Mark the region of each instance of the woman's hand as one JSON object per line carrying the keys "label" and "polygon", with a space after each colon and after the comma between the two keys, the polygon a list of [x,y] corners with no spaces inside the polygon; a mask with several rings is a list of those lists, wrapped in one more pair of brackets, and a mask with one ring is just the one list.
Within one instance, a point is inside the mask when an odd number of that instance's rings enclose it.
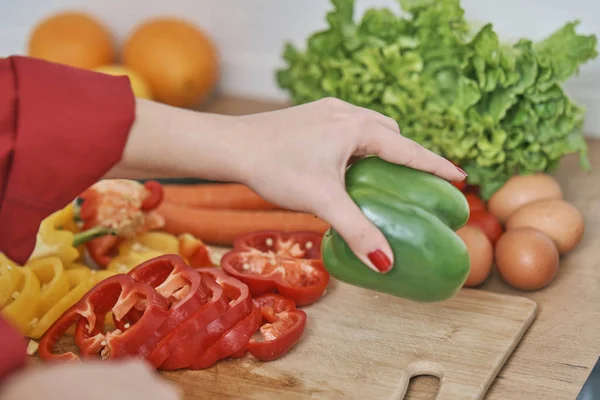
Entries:
{"label": "woman's hand", "polygon": [[448,180],[462,181],[467,175],[450,162],[401,135],[397,123],[392,119],[370,110],[353,106],[337,99],[325,99],[319,101],[279,111],[239,117],[237,129],[244,149],[243,162],[245,166],[242,181],[252,188],[267,200],[293,210],[305,211],[318,216],[332,225],[340,234],[359,258],[376,271],[386,272],[393,266],[393,254],[384,236],[376,226],[367,219],[345,190],[344,179],[346,168],[351,157],[375,154],[387,161],[426,171]]}
{"label": "woman's hand", "polygon": [[127,360],[110,362],[96,361],[87,361],[83,363],[59,364],[50,366],[30,367],[8,378],[0,388],[0,400],[36,400],[40,399],[55,400],[78,400],[82,399],[91,400],[129,400],[134,399],[155,400],[178,400],[183,398],[176,388],[158,375],[146,364],[140,360]]}
{"label": "woman's hand", "polygon": [[122,161],[109,177],[133,178],[177,176],[196,177],[212,180],[239,182],[249,186],[269,201],[293,210],[309,212],[323,219],[339,232],[358,257],[367,265],[378,272],[387,272],[393,264],[393,254],[383,234],[366,217],[345,191],[344,180],[345,170],[351,157],[375,154],[387,161],[430,172],[448,180],[462,181],[467,175],[447,160],[427,150],[401,135],[396,121],[374,111],[354,106],[336,99],[326,99],[277,111],[238,117],[199,113],[138,99],[136,121],[129,138]]}

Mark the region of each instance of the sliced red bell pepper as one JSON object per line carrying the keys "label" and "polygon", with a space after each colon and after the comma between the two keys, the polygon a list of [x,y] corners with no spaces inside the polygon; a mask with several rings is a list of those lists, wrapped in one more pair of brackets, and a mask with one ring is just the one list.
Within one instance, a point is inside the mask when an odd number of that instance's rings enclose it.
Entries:
{"label": "sliced red bell pepper", "polygon": [[[116,255],[116,251],[118,247],[119,241],[117,237],[113,235],[107,235],[92,240],[86,243],[86,247],[90,257],[98,266],[106,266],[112,259]],[[88,226],[84,225],[85,230],[89,228]]]}
{"label": "sliced red bell pepper", "polygon": [[175,330],[170,340],[163,346],[159,345],[156,351],[147,359],[154,365],[159,365],[161,370],[172,370],[186,368],[225,333],[250,314],[255,307],[247,285],[215,268],[205,268],[196,270],[205,278],[214,280],[223,290],[226,296],[226,310],[216,318],[210,320],[200,312],[198,317],[193,316]]}
{"label": "sliced red bell pepper", "polygon": [[158,181],[154,180],[145,181],[144,186],[147,190],[148,194],[141,206],[141,210],[147,211],[152,210],[158,207],[162,201],[164,196],[164,190],[162,186]]}
{"label": "sliced red bell pepper", "polygon": [[260,327],[260,331],[263,337],[262,341],[252,338],[246,347],[249,353],[254,357],[263,361],[270,361],[279,358],[285,354],[299,341],[305,330],[307,315],[303,310],[297,310],[293,301],[277,294],[265,294],[254,299],[255,303],[260,309],[264,324]]}
{"label": "sliced red bell pepper", "polygon": [[263,253],[272,253],[278,255],[292,258],[311,259],[321,259],[321,243],[323,235],[313,232],[305,232],[301,231],[295,232],[271,231],[258,231],[242,236],[236,239],[233,244],[234,249],[239,250],[257,250]]}
{"label": "sliced red bell pepper", "polygon": [[[156,292],[150,285],[140,282],[136,282],[128,275],[120,274],[108,278],[100,282],[95,286],[53,324],[40,341],[39,352],[41,358],[45,360],[57,360],[70,361],[80,359],[77,355],[71,352],[60,354],[52,353],[57,342],[72,325],[76,324],[75,341],[80,350],[80,356],[89,357],[99,354],[103,359],[111,359],[135,355],[139,347],[145,343],[152,334],[164,321],[168,314],[168,305],[165,299]],[[104,325],[107,313],[112,312],[119,320],[133,308],[140,310],[142,314],[135,324],[125,330],[117,329],[111,332],[106,331]]]}
{"label": "sliced red bell pepper", "polygon": [[[139,349],[139,354],[147,356],[154,350],[156,345],[174,329],[189,318],[210,301],[214,294],[196,270],[187,265],[180,256],[173,254],[168,254],[151,259],[137,266],[128,273],[136,282],[144,282],[152,286],[160,295],[166,299],[169,306],[169,313],[162,325],[154,332],[149,340]],[[115,318],[115,325],[121,329],[126,324],[134,324],[139,313],[125,315],[120,321]]]}
{"label": "sliced red bell pepper", "polygon": [[247,345],[253,335],[260,326],[262,318],[260,308],[254,307],[250,315],[239,322],[232,328],[222,335],[213,345],[208,348],[193,362],[187,368],[192,370],[196,370],[208,368],[218,361],[232,355],[237,356],[242,349]]}
{"label": "sliced red bell pepper", "polygon": [[299,306],[308,305],[318,300],[323,294],[329,282],[330,276],[320,259],[296,259],[253,250],[235,249],[224,255],[221,261],[221,267],[228,274],[247,284],[253,296],[257,296],[267,293],[277,291],[282,295],[291,299]]}
{"label": "sliced red bell pepper", "polygon": [[105,267],[115,255],[120,239],[155,228],[164,227],[164,219],[153,211],[163,201],[163,186],[157,181],[146,181],[143,186],[137,182],[126,180],[102,180],[81,193],[77,200],[77,218],[83,222],[84,230],[100,227],[106,228],[111,235],[89,241],[86,245],[90,257],[98,266]]}

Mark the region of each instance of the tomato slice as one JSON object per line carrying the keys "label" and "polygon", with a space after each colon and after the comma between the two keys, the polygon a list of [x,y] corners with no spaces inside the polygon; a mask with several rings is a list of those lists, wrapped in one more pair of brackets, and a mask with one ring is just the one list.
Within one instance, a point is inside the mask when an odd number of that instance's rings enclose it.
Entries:
{"label": "tomato slice", "polygon": [[493,246],[498,241],[503,232],[502,226],[498,220],[493,215],[486,211],[478,210],[470,213],[467,225],[474,226],[482,230],[490,240]]}
{"label": "tomato slice", "polygon": [[281,256],[271,253],[260,252],[259,250],[233,250],[223,256],[221,263],[223,271],[245,283],[254,297],[271,292],[278,292],[282,295],[293,300],[297,306],[307,305],[315,302],[322,296],[329,282],[330,276],[320,259],[298,259]]}
{"label": "tomato slice", "polygon": [[265,253],[272,253],[279,256],[304,259],[321,259],[321,247],[322,235],[314,232],[306,232],[260,231],[245,235],[236,239],[233,244],[234,249],[241,250],[255,250]]}

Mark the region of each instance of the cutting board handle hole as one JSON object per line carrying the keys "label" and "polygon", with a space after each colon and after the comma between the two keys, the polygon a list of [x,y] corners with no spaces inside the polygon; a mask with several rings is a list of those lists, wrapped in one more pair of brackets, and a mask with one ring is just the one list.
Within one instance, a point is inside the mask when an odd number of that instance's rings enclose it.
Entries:
{"label": "cutting board handle hole", "polygon": [[415,382],[414,378],[422,376],[437,378],[438,391],[444,374],[444,370],[442,366],[434,362],[421,360],[412,363],[407,366],[405,370],[404,381],[400,388],[399,393],[393,397],[400,400],[404,399],[408,392],[409,386]]}

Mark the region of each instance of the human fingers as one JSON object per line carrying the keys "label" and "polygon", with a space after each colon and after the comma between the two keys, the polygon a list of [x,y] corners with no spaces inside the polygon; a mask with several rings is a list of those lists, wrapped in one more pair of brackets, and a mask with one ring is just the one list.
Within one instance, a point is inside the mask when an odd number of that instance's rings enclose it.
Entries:
{"label": "human fingers", "polygon": [[364,155],[371,154],[375,154],[386,161],[397,164],[405,165],[411,168],[420,170],[431,173],[449,181],[461,181],[465,179],[467,175],[463,170],[453,164],[445,158],[425,148],[416,142],[395,133],[391,130],[387,129],[373,129],[361,136],[358,153]]}
{"label": "human fingers", "polygon": [[380,273],[386,273],[392,268],[394,261],[394,256],[390,246],[382,232],[373,224],[343,188],[342,183],[329,184],[326,199],[320,203],[315,213],[321,218],[329,223],[342,237],[357,257],[366,265],[374,271]]}

